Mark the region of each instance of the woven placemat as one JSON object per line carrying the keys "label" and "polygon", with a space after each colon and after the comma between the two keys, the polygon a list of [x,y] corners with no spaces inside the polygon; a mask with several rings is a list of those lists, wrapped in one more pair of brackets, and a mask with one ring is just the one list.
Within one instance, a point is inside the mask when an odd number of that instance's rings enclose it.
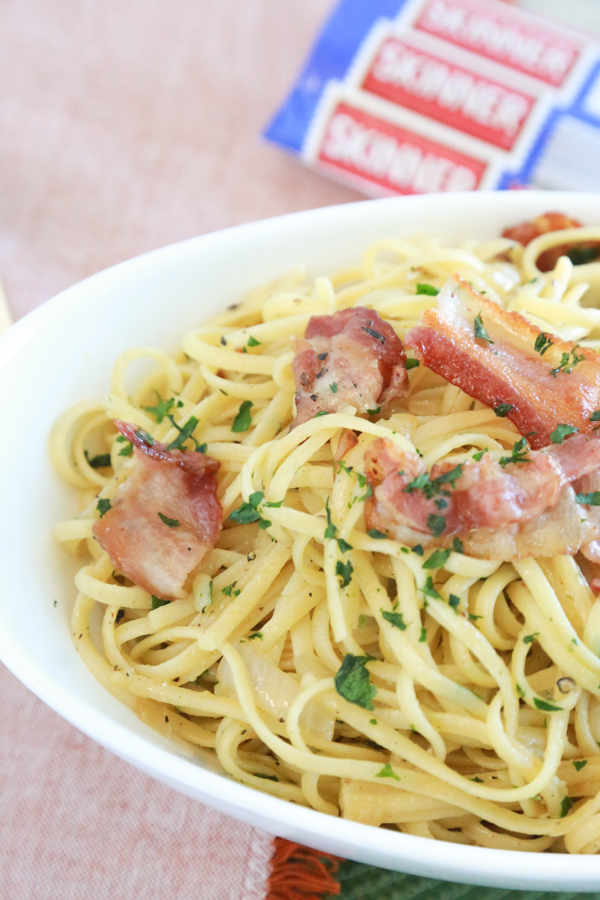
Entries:
{"label": "woven placemat", "polygon": [[330,900],[575,900],[600,900],[600,892],[585,893],[567,892],[556,893],[541,891],[518,891],[500,888],[488,888],[452,883],[394,872],[350,861],[344,861],[340,865],[337,877],[341,887],[341,895]]}

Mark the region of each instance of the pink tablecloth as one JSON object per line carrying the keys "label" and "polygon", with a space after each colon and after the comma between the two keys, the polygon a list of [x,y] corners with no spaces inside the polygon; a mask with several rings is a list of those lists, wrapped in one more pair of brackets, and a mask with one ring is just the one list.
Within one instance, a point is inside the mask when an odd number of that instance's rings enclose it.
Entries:
{"label": "pink tablecloth", "polygon": [[[290,211],[358,199],[358,195],[308,171],[259,139],[260,130],[287,90],[321,21],[328,14],[332,0],[176,0],[3,0],[0,47],[0,275],[16,318],[84,276],[144,251],[214,229]],[[153,781],[92,743],[42,704],[0,665],[0,897],[4,900],[135,900],[148,896],[161,900],[257,900],[265,896],[272,842],[266,835],[206,808]]]}

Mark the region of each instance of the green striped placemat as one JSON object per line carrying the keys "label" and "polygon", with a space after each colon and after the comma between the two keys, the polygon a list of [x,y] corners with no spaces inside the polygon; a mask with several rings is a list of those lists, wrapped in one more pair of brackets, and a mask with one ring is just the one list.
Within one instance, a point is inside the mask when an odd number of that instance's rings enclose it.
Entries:
{"label": "green striped placemat", "polygon": [[501,888],[487,888],[447,882],[394,872],[350,861],[343,861],[336,876],[341,886],[341,893],[336,899],[331,896],[326,900],[575,900],[600,900],[600,892],[584,893],[568,892],[554,893],[543,891],[518,891]]}

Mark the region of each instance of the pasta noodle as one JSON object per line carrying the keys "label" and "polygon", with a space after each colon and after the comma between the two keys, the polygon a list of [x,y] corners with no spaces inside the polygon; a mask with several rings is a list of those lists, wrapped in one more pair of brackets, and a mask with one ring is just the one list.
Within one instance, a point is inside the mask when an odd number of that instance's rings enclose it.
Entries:
{"label": "pasta noodle", "polygon": [[[562,256],[553,271],[541,274],[534,264],[539,253],[565,240],[551,232],[504,257],[512,242],[503,238],[454,246],[433,238],[381,240],[369,247],[357,267],[312,281],[299,271],[261,289],[185,336],[174,355],[149,347],[134,347],[115,361],[109,395],[102,401],[84,401],[66,412],[53,429],[50,451],[57,472],[80,494],[80,514],[56,526],[56,538],[67,552],[84,558],[74,582],[78,592],[72,615],[73,640],[86,666],[107,689],[190,757],[210,750],[224,772],[246,785],[329,814],[428,838],[506,849],[579,853],[600,852],[600,607],[576,559],[569,557],[486,561],[451,552],[440,567],[422,567],[433,554],[366,531],[363,512],[367,491],[363,455],[377,437],[387,437],[403,450],[419,451],[428,467],[443,459],[459,463],[486,447],[497,459],[518,440],[515,426],[422,365],[409,370],[410,392],[391,416],[358,417],[350,406],[288,429],[294,414],[291,336],[302,336],[310,317],[358,305],[372,307],[401,337],[436,299],[414,291],[418,282],[440,287],[455,272],[510,310],[519,310],[541,328],[599,351],[600,311],[581,304],[589,287],[600,281],[600,263],[577,267]],[[192,436],[207,455],[219,461],[218,495],[224,511],[224,529],[186,582],[184,596],[166,603],[123,577],[91,534],[100,501],[111,501],[135,464],[130,445],[113,427],[115,417],[137,425],[161,443],[173,441],[193,416]],[[371,693],[364,702],[351,702],[338,691],[340,674],[354,662],[356,675]],[[356,433],[359,441],[336,463],[338,444],[345,429]],[[243,503],[259,512],[245,522],[228,518]],[[600,241],[600,228],[588,228],[566,236]],[[131,388],[131,365],[146,362],[145,375]],[[103,617],[97,634],[91,619],[98,607]]]}

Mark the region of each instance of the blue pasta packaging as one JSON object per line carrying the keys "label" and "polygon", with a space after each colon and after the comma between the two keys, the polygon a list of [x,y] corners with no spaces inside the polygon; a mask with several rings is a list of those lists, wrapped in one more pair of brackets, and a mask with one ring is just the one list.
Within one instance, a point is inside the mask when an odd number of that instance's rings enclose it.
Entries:
{"label": "blue pasta packaging", "polygon": [[464,190],[535,187],[570,190],[600,190],[600,44],[587,34],[500,0],[341,0],[321,33],[291,93],[265,131],[266,138],[299,157],[308,166],[373,196]]}

